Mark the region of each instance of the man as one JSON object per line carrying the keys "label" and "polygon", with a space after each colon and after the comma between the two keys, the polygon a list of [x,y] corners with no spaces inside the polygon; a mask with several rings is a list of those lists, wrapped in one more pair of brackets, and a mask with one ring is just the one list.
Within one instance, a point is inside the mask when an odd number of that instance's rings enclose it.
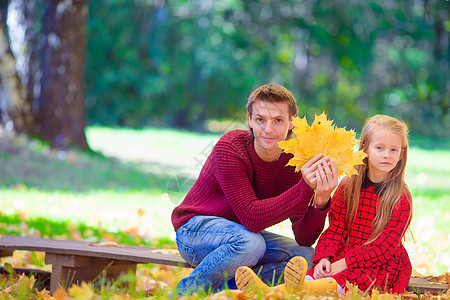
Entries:
{"label": "man", "polygon": [[[205,163],[197,180],[179,206],[173,210],[172,221],[175,229],[178,249],[182,257],[195,268],[190,275],[178,282],[176,294],[190,294],[201,289],[213,291],[223,288],[225,283],[231,288],[235,288],[234,275],[239,266],[249,266],[266,282],[279,283],[287,262],[294,256],[303,256],[310,265],[315,251],[311,246],[321,233],[329,207],[329,196],[332,190],[331,183],[315,193],[317,198],[313,201],[314,191],[317,185],[316,174],[318,167],[326,170],[327,180],[337,182],[335,165],[320,154],[312,159],[301,169],[301,173],[296,173],[294,167],[286,166],[292,154],[283,153],[277,143],[290,137],[293,129],[292,120],[297,114],[296,102],[292,94],[282,86],[274,84],[267,84],[258,88],[250,95],[247,105],[247,118],[250,130],[236,130],[226,133],[217,143]],[[291,218],[295,240],[265,231],[265,229],[282,221]]]}

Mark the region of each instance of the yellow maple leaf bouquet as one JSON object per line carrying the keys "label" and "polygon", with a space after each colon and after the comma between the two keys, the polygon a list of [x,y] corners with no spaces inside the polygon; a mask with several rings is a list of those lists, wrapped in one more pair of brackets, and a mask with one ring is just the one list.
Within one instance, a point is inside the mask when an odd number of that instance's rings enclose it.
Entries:
{"label": "yellow maple leaf bouquet", "polygon": [[311,126],[308,125],[306,118],[295,117],[292,122],[294,126],[293,133],[295,134],[295,138],[277,143],[285,153],[291,153],[295,156],[286,165],[296,166],[296,172],[299,172],[303,165],[317,154],[322,153],[323,157],[327,156],[335,163],[339,177],[344,174],[350,176],[357,173],[355,165],[363,164],[363,160],[367,155],[362,150],[355,152],[353,150],[355,146],[359,141],[356,137],[356,133],[352,130],[347,130],[345,128],[339,128],[332,124],[333,121],[327,120],[327,114],[323,113],[319,116],[315,115],[315,119]]}

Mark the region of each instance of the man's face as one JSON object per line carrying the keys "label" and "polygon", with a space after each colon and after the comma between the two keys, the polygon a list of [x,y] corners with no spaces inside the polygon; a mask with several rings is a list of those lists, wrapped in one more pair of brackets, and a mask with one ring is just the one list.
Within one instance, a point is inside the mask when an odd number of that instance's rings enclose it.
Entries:
{"label": "man's face", "polygon": [[249,125],[253,130],[255,138],[255,148],[258,154],[266,152],[268,154],[280,149],[277,144],[278,142],[286,139],[288,131],[293,128],[289,115],[289,111],[287,103],[275,103],[265,102],[258,100],[254,102],[252,109],[252,115],[247,114]]}

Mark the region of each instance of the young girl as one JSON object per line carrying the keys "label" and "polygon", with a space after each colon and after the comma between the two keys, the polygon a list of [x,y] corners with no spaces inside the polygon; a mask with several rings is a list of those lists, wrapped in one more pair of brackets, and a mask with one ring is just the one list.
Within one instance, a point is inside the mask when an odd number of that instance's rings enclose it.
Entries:
{"label": "young girl", "polygon": [[[285,286],[295,290],[305,289],[316,295],[334,291],[341,292],[348,281],[364,291],[375,288],[392,293],[402,293],[409,284],[412,268],[408,255],[401,241],[412,219],[412,205],[411,196],[404,181],[404,176],[408,150],[407,127],[403,122],[389,116],[375,115],[367,121],[361,134],[360,147],[368,154],[363,165],[356,166],[359,175],[344,178],[333,196],[329,217],[330,221],[329,228],[323,232],[316,247],[313,267],[306,275],[307,265],[305,260],[297,256],[289,262],[285,270]],[[252,285],[265,288],[261,281],[249,271],[245,269],[237,269],[236,278],[239,288],[247,289]],[[322,173],[318,172],[316,176],[320,185]]]}

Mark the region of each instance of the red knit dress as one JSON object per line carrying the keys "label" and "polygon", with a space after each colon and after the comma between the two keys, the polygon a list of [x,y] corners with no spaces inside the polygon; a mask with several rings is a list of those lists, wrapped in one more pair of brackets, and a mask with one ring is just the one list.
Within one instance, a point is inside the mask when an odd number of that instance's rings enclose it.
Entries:
{"label": "red knit dress", "polygon": [[[359,203],[350,232],[347,232],[346,215],[347,205],[343,196],[345,181],[340,184],[333,197],[329,217],[330,223],[329,228],[324,231],[318,241],[313,262],[315,266],[323,257],[330,257],[330,263],[345,258],[347,269],[333,276],[339,285],[344,288],[347,282],[357,285],[363,291],[374,288],[392,293],[402,293],[408,286],[412,270],[410,259],[401,241],[410,222],[409,215],[412,208],[410,192],[405,188],[401,197],[394,207],[392,215],[385,228],[378,237],[371,244],[363,245],[370,237],[372,221],[375,217],[380,198],[377,193],[379,193],[379,186],[373,183],[366,177],[361,189]],[[312,268],[308,274],[312,276],[314,272]],[[350,237],[347,245],[346,242],[348,234]]]}

